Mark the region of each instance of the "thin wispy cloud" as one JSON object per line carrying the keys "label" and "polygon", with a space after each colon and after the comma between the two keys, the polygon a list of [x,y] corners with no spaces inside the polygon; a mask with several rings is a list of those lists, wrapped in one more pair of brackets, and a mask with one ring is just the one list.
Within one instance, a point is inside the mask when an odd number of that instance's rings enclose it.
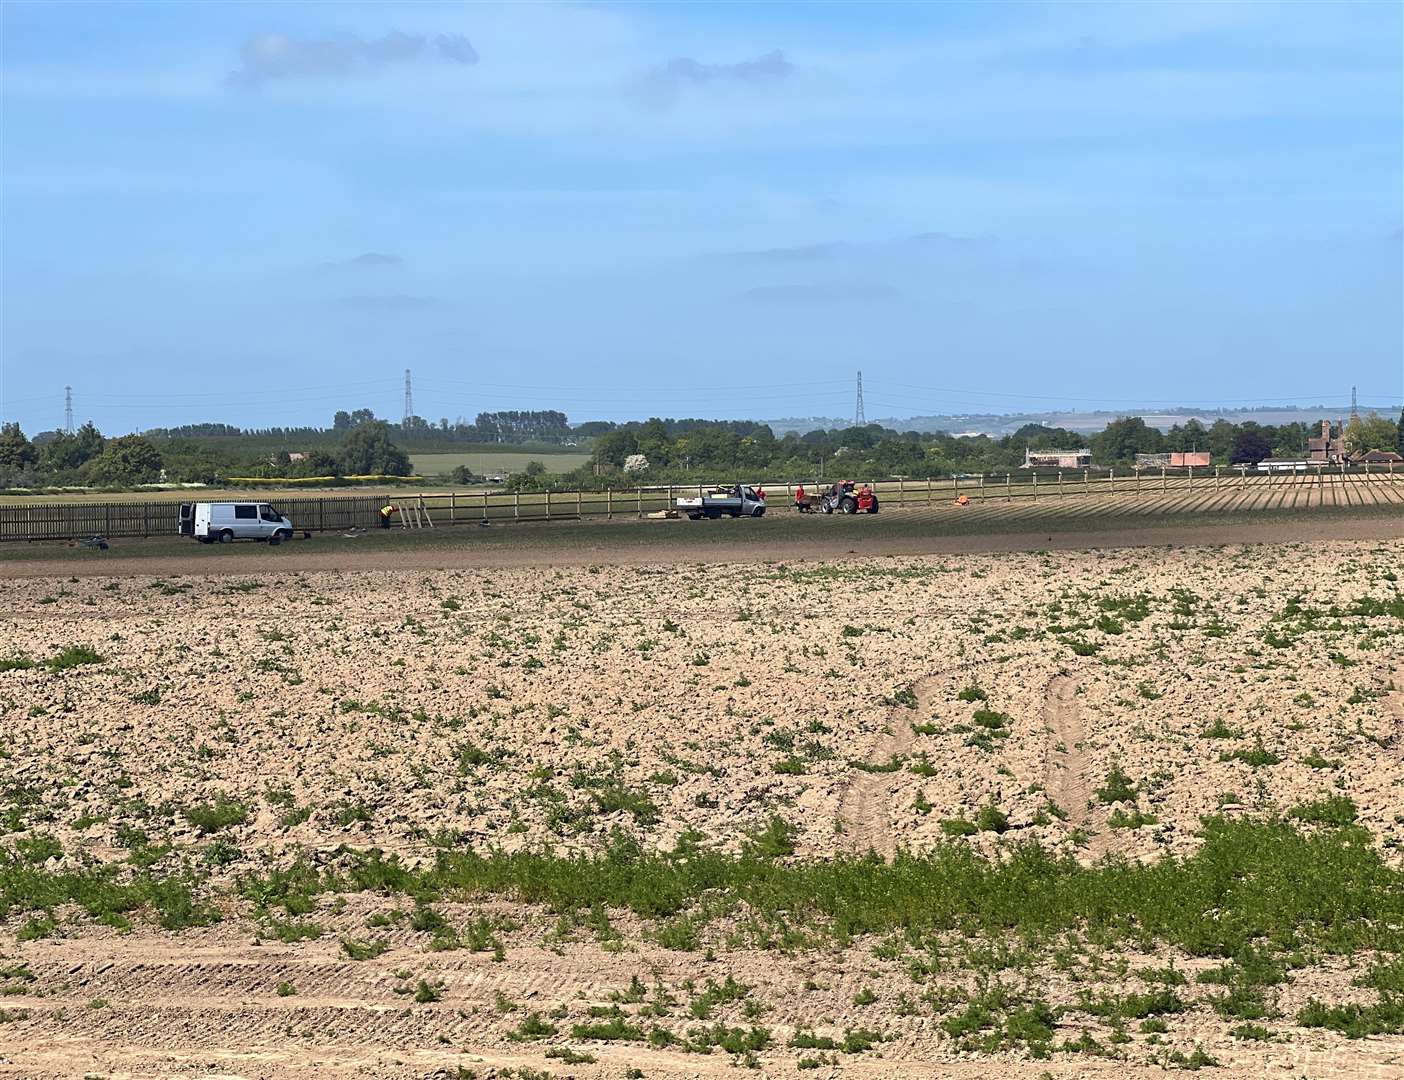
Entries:
{"label": "thin wispy cloud", "polygon": [[754,59],[728,64],[707,64],[687,57],[672,59],[657,73],[657,77],[665,81],[676,82],[705,83],[732,80],[747,82],[762,82],[787,78],[794,70],[794,66],[785,59],[782,51],[777,49]]}
{"label": "thin wispy cloud", "polygon": [[247,40],[240,50],[241,65],[229,74],[227,81],[231,86],[254,87],[273,81],[306,78],[345,78],[392,66],[427,60],[437,60],[462,65],[472,65],[478,62],[478,54],[467,38],[461,35],[411,35],[392,30],[379,39],[365,40],[352,36],[318,39],[295,39],[280,33],[260,33]]}
{"label": "thin wispy cloud", "polygon": [[770,285],[754,287],[739,294],[738,299],[748,303],[768,305],[801,306],[837,303],[865,303],[898,300],[903,294],[894,286],[876,282],[831,282],[827,283]]}
{"label": "thin wispy cloud", "polygon": [[433,297],[404,294],[360,294],[340,297],[336,302],[340,307],[369,312],[398,312],[417,311],[441,307],[444,302]]}
{"label": "thin wispy cloud", "polygon": [[345,260],[336,261],[325,264],[327,268],[369,269],[393,267],[400,267],[404,265],[404,259],[397,255],[386,253],[369,251]]}
{"label": "thin wispy cloud", "polygon": [[804,263],[827,260],[842,252],[845,245],[835,242],[822,242],[804,245],[729,252],[710,257],[732,261],[756,263]]}
{"label": "thin wispy cloud", "polygon": [[644,91],[656,99],[670,100],[684,88],[710,86],[737,86],[773,84],[786,80],[796,69],[777,48],[756,58],[730,63],[706,63],[690,57],[674,58],[652,72],[644,81]]}

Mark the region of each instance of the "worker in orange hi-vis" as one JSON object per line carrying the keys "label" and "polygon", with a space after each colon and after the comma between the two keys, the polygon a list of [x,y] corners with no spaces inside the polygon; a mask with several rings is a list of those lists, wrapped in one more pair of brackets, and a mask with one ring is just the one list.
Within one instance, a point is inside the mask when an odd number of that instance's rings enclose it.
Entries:
{"label": "worker in orange hi-vis", "polygon": [[969,506],[970,500],[968,496],[962,494],[955,500],[955,504],[959,506]]}

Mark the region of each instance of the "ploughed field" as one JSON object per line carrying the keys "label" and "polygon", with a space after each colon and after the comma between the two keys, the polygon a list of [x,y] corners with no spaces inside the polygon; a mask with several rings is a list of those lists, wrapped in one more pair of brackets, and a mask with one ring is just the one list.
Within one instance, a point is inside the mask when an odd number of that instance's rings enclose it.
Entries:
{"label": "ploughed field", "polygon": [[6,580],[0,678],[0,1075],[342,1075],[466,1077],[773,1075],[1130,1075],[1205,1068],[1212,1075],[1389,1075],[1404,1062],[1404,699],[1404,540],[730,564]]}

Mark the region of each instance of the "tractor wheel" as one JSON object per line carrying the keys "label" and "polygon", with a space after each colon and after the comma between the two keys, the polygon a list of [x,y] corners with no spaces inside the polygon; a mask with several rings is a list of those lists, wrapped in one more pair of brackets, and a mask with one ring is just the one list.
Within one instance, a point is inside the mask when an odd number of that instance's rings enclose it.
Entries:
{"label": "tractor wheel", "polygon": [[839,501],[839,512],[843,514],[852,514],[856,512],[857,508],[857,500],[852,496],[846,495]]}
{"label": "tractor wheel", "polygon": [[879,511],[879,503],[878,498],[874,497],[871,504],[870,513],[876,515]]}

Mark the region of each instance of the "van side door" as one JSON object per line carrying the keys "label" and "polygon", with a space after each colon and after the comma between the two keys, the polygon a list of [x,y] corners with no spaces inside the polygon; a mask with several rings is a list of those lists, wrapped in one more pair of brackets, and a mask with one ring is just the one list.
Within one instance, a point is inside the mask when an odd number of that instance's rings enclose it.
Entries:
{"label": "van side door", "polygon": [[233,523],[232,530],[236,538],[258,538],[262,535],[258,518],[258,507],[254,504],[234,504],[233,509]]}

